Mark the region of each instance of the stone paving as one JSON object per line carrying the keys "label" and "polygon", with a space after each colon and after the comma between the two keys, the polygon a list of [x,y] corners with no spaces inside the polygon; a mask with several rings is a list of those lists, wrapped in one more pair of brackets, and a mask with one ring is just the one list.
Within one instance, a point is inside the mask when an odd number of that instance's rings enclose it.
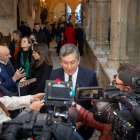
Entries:
{"label": "stone paving", "polygon": [[[53,69],[56,69],[61,67],[60,61],[59,57],[56,52],[56,49],[54,49],[55,45],[54,42],[51,42],[50,45],[50,49],[49,49],[51,52],[51,56],[53,63]],[[81,58],[80,65],[88,69],[93,70],[92,65],[89,59],[88,60],[88,56],[85,52]],[[100,132],[96,130],[95,131],[91,139],[89,140],[98,140],[100,135]]]}

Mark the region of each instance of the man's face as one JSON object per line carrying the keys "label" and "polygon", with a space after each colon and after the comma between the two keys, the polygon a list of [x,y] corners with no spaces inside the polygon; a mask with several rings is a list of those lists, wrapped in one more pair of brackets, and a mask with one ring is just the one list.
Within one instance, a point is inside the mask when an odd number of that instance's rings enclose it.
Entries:
{"label": "man's face", "polygon": [[129,91],[130,89],[130,87],[129,86],[125,86],[127,85],[122,81],[120,80],[118,76],[120,74],[117,74],[116,79],[116,84],[117,82],[116,87],[119,88],[122,92],[122,90]]}
{"label": "man's face", "polygon": [[40,29],[40,25],[35,25],[34,28],[38,33]]}
{"label": "man's face", "polygon": [[6,48],[3,50],[4,51],[0,53],[0,60],[6,63],[7,62],[8,62],[11,57],[10,52],[8,48]]}
{"label": "man's face", "polygon": [[94,93],[90,92],[90,96],[92,96],[92,94]]}
{"label": "man's face", "polygon": [[14,41],[19,41],[20,39],[19,35],[18,35],[15,33],[13,33],[13,37]]}
{"label": "man's face", "polygon": [[75,52],[66,56],[62,57],[61,64],[64,70],[67,75],[73,75],[75,72],[80,62],[80,57],[79,60],[77,59],[76,54]]}
{"label": "man's face", "polygon": [[47,27],[49,27],[49,23],[47,23]]}

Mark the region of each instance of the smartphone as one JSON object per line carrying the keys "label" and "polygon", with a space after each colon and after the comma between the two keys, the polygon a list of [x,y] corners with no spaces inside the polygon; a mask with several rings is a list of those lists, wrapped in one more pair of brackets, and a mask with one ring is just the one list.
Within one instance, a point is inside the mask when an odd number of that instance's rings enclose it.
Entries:
{"label": "smartphone", "polygon": [[36,81],[36,78],[33,78],[28,80],[20,82],[19,81],[19,86],[21,86],[25,84],[29,84]]}

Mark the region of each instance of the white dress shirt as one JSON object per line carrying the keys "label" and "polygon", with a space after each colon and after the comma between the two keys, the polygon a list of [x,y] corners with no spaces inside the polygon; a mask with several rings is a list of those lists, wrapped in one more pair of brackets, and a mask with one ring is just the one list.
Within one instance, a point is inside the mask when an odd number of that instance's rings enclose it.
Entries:
{"label": "white dress shirt", "polygon": [[[78,71],[78,66],[75,72],[72,76],[72,82],[74,90],[75,90],[76,83],[77,79]],[[64,78],[66,82],[69,80],[69,75],[67,75],[64,71]]]}
{"label": "white dress shirt", "polygon": [[0,61],[1,64],[7,65],[7,61],[6,63],[2,61]]}

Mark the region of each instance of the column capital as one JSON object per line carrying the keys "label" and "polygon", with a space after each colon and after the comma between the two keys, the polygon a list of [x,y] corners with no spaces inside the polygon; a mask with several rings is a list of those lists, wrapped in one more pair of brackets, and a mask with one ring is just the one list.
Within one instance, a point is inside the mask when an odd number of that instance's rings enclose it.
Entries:
{"label": "column capital", "polygon": [[94,3],[96,0],[89,0],[89,5]]}

